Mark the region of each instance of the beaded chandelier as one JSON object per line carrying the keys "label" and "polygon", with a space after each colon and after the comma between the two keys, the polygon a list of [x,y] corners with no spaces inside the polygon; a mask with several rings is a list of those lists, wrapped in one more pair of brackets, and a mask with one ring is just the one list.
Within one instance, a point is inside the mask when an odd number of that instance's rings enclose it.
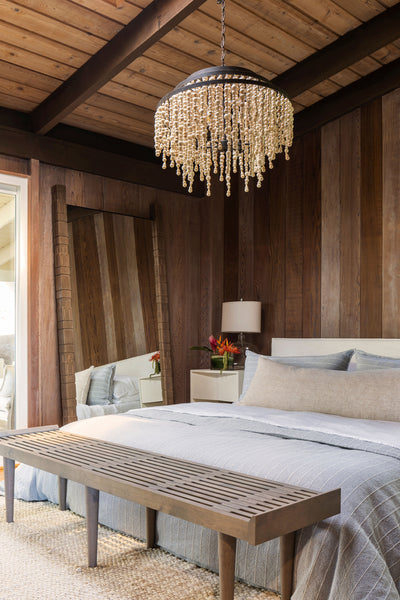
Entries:
{"label": "beaded chandelier", "polygon": [[290,158],[287,150],[292,145],[293,133],[293,107],[287,95],[266,79],[249,70],[239,67],[225,66],[225,0],[216,0],[221,6],[221,66],[203,69],[191,75],[160,100],[155,113],[155,156],[162,156],[162,167],[167,169],[167,158],[171,168],[176,167],[176,174],[182,176],[183,186],[192,192],[195,173],[199,173],[200,181],[206,181],[207,196],[211,196],[211,175],[216,174],[226,185],[226,195],[231,196],[231,173],[239,173],[244,182],[244,191],[248,191],[249,177],[257,177],[257,187],[261,187],[266,166],[266,156],[271,169],[276,155],[284,150],[286,159]]}

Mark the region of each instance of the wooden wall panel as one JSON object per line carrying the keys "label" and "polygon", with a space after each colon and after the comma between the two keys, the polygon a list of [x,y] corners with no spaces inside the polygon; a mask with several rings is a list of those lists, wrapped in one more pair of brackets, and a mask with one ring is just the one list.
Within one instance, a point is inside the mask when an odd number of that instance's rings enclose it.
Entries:
{"label": "wooden wall panel", "polygon": [[285,333],[285,279],[286,199],[286,174],[287,162],[280,156],[274,165],[274,169],[267,171],[263,187],[255,190],[254,247],[254,273],[255,299],[262,301],[262,313],[263,333],[254,337],[259,352],[270,353],[270,338],[275,337],[283,337]]}
{"label": "wooden wall panel", "polygon": [[382,285],[383,289],[382,296],[382,337],[400,337],[400,190],[400,171],[399,167],[400,147],[400,88],[384,97],[382,101],[383,152],[382,156],[383,178],[382,214],[383,230],[382,274],[383,280]]}
{"label": "wooden wall panel", "polygon": [[362,200],[361,211],[361,262],[360,285],[361,296],[360,319],[360,337],[382,337],[382,331],[382,100],[380,98],[361,107],[361,196]]}
{"label": "wooden wall panel", "polygon": [[336,120],[322,128],[321,135],[321,275],[321,337],[340,337],[340,292],[341,270],[340,266],[341,210],[340,177],[340,121]]}
{"label": "wooden wall panel", "polygon": [[321,149],[320,145],[321,137],[320,129],[304,136],[303,157],[304,162],[303,171],[303,245],[303,272],[302,337],[319,337],[321,333],[321,166],[320,161]]}
{"label": "wooden wall panel", "polygon": [[360,333],[360,119],[359,110],[340,118],[340,143],[339,166],[341,207],[340,242],[340,262],[341,268],[340,291],[340,337],[359,337]]}
{"label": "wooden wall panel", "polygon": [[[47,384],[47,373],[51,379],[43,395],[44,414],[32,425],[60,422],[58,366],[56,351],[55,309],[53,296],[54,282],[51,245],[51,220],[46,219],[51,212],[51,187],[57,184],[66,185],[68,204],[150,219],[152,204],[162,212],[162,234],[164,240],[171,329],[172,365],[175,388],[174,402],[185,402],[189,397],[189,369],[200,366],[201,355],[190,351],[190,346],[205,342],[204,333],[215,331],[220,321],[224,281],[224,219],[226,214],[223,195],[217,190],[216,198],[204,199],[204,204],[198,199],[93,175],[40,164],[41,185],[40,194],[41,219],[40,230],[40,304],[41,322],[47,329],[43,333],[44,345],[40,351],[40,378]],[[211,249],[208,256],[202,254],[202,248],[207,246]],[[202,283],[202,278],[208,269],[209,280]],[[219,203],[217,209],[213,204],[219,197]],[[230,245],[234,255],[236,245]],[[201,318],[201,337],[198,326]],[[142,316],[145,321],[153,318]],[[236,265],[234,258],[231,264]],[[151,342],[150,350],[154,349]]]}
{"label": "wooden wall panel", "polygon": [[[153,260],[151,222],[111,213],[93,211],[81,214],[78,218],[74,216],[70,224],[73,271],[73,278],[77,290],[74,296],[74,323],[79,324],[75,329],[75,346],[77,350],[76,369],[81,370],[91,365],[97,366],[103,364],[156,350],[158,346],[155,292],[154,265]],[[137,228],[138,239],[134,236]],[[139,264],[141,271],[139,276]]]}
{"label": "wooden wall panel", "polygon": [[85,369],[91,365],[98,366],[109,362],[107,354],[107,345],[102,342],[106,339],[103,304],[101,300],[102,294],[100,267],[98,257],[94,219],[89,216],[73,221],[72,227],[74,255],[77,290],[78,305],[73,307],[73,318],[74,322],[79,319],[81,336],[80,340],[75,337],[75,346],[81,346],[83,364],[75,364],[78,371]]}
{"label": "wooden wall panel", "polygon": [[[238,245],[237,265],[237,280],[234,281],[232,263],[225,266],[225,280],[229,282],[229,290],[244,289],[263,303],[263,330],[256,343],[263,352],[269,352],[271,336],[326,337],[395,337],[400,335],[400,212],[398,206],[400,179],[398,164],[400,137],[399,114],[400,90],[378,99],[296,140],[287,163],[277,159],[273,170],[266,173],[266,179],[261,190],[252,190],[249,196],[236,192],[238,226],[225,212],[225,238],[235,239]],[[279,200],[279,205],[272,203],[275,198]]]}
{"label": "wooden wall panel", "polygon": [[239,206],[238,215],[239,222],[238,229],[239,241],[238,239],[239,257],[238,265],[239,271],[239,287],[237,300],[254,300],[254,250],[253,246],[254,242],[254,196],[256,187],[253,178],[249,183],[249,192],[245,192],[243,180],[238,180],[237,190]]}
{"label": "wooden wall panel", "polygon": [[152,237],[152,222],[144,219],[134,219],[134,236],[135,242],[138,277],[139,282],[142,312],[146,345],[151,351],[156,350],[159,346],[157,328],[157,313],[156,306],[153,301],[156,293],[155,288],[155,280],[153,250]]}
{"label": "wooden wall panel", "polygon": [[303,320],[303,252],[304,247],[303,216],[303,194],[304,190],[303,179],[303,163],[304,149],[303,138],[298,138],[295,142],[290,152],[290,160],[287,164],[287,179],[286,217],[285,256],[286,261],[285,272],[286,276],[285,289],[285,337],[301,337]]}
{"label": "wooden wall panel", "polygon": [[[172,356],[174,377],[174,388],[175,402],[186,402],[189,398],[189,367],[194,367],[200,363],[201,357],[189,350],[191,346],[206,342],[199,338],[198,328],[201,314],[200,308],[201,302],[200,257],[201,202],[196,198],[186,198],[181,195],[164,192],[157,197],[157,202],[162,203],[164,238],[169,299]],[[211,330],[212,324],[204,321],[202,325],[203,331]],[[210,290],[208,302],[212,302],[212,291]],[[222,251],[219,260],[223,260]]]}
{"label": "wooden wall panel", "polygon": [[19,175],[29,175],[31,171],[31,161],[1,154],[0,155],[0,172],[5,173]]}
{"label": "wooden wall panel", "polygon": [[[255,340],[262,351],[269,351],[271,336],[294,335],[352,336],[367,335],[400,336],[400,215],[398,204],[400,181],[398,162],[400,138],[399,115],[400,94],[397,90],[376,103],[355,111],[294,142],[289,163],[278,158],[272,171],[267,171],[262,189],[252,189],[249,196],[239,191],[235,181],[229,200],[215,186],[212,198],[200,199],[40,164],[40,201],[35,202],[38,212],[33,237],[40,245],[34,261],[38,274],[38,311],[39,335],[35,338],[38,345],[39,381],[36,407],[31,407],[32,425],[58,422],[60,415],[55,317],[50,190],[54,184],[67,185],[68,203],[148,218],[153,203],[162,211],[171,332],[171,343],[176,402],[187,401],[189,390],[189,369],[202,365],[206,359],[188,349],[192,345],[205,342],[210,332],[218,332],[222,301],[239,299],[241,292],[263,302],[263,333]],[[0,157],[0,169],[29,173],[27,162]]]}
{"label": "wooden wall panel", "polygon": [[[223,255],[225,244],[227,252],[226,257],[236,273],[237,262],[231,263],[237,251],[237,245],[224,238],[223,222],[224,218],[224,188],[221,184],[213,185],[213,197],[205,197],[200,204],[200,291],[200,316],[198,326],[198,336],[192,345],[202,345],[206,344],[210,335],[217,336],[221,328],[222,302],[226,299],[224,295],[224,262]],[[209,368],[210,364],[209,353],[192,351],[190,355],[190,365],[194,368],[198,367]],[[229,204],[228,212],[232,213],[231,209],[233,205]],[[237,299],[236,291],[231,299]],[[192,333],[196,332],[195,326]]]}
{"label": "wooden wall panel", "polygon": [[224,197],[224,207],[223,238],[224,242],[223,253],[223,257],[224,301],[236,301],[239,297],[239,290],[238,271],[237,267],[239,260],[239,200],[237,190],[237,182],[238,176],[232,177],[232,188],[230,198]]}

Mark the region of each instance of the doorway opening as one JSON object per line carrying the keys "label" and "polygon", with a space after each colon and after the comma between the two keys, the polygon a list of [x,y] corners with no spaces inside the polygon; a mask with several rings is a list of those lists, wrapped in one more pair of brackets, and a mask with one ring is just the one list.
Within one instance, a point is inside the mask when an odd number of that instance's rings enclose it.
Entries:
{"label": "doorway opening", "polygon": [[28,361],[27,352],[27,230],[28,178],[8,175],[0,173],[0,429],[27,428],[28,401],[27,384]]}

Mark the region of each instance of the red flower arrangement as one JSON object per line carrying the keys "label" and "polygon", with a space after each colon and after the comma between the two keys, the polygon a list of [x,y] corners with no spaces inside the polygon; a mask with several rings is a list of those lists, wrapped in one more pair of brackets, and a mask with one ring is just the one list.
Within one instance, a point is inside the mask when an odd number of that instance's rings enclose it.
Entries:
{"label": "red flower arrangement", "polygon": [[157,375],[161,373],[160,358],[160,353],[158,350],[157,352],[153,354],[149,360],[152,364],[154,371],[150,376]]}
{"label": "red flower arrangement", "polygon": [[202,350],[211,352],[213,354],[217,354],[223,357],[223,364],[222,371],[228,368],[229,354],[240,354],[240,350],[231,342],[226,337],[223,341],[221,335],[218,340],[212,335],[209,335],[209,341],[210,347],[206,346],[195,346],[191,347],[191,350]]}

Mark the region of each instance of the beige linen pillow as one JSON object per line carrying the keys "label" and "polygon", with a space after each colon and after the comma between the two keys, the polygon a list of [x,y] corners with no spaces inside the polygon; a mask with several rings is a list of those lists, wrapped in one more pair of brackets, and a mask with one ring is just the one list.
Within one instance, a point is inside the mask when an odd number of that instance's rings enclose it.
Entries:
{"label": "beige linen pillow", "polygon": [[355,418],[382,420],[400,421],[400,369],[385,369],[377,371],[358,371],[352,372],[303,368],[285,365],[260,357],[257,369],[247,392],[238,404],[296,411],[306,411],[326,413]]}
{"label": "beige linen pillow", "polygon": [[75,374],[76,399],[78,404],[86,404],[86,402],[90,385],[91,378],[91,374],[95,366],[91,366],[87,369],[76,373]]}

